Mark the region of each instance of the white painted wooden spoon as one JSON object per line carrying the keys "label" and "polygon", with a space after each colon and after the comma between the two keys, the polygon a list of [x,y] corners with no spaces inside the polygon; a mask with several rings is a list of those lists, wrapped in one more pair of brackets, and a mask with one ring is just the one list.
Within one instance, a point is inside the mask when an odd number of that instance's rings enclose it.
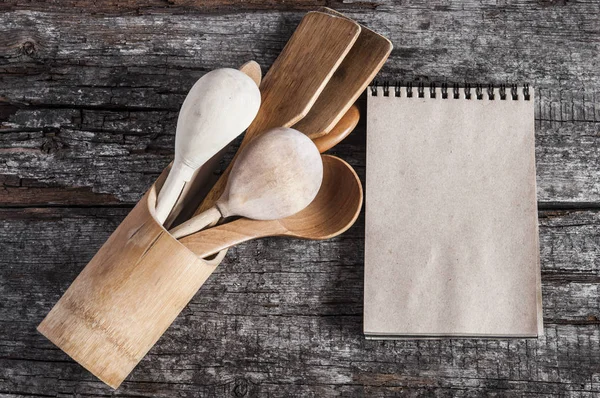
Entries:
{"label": "white painted wooden spoon", "polygon": [[319,152],[312,140],[302,133],[290,128],[281,127],[272,129],[251,141],[240,153],[231,171],[225,190],[214,206],[173,229],[170,232],[176,239],[198,231],[223,217],[240,216],[256,220],[273,220],[288,217],[300,211],[310,204],[317,194],[323,180],[323,163]]}
{"label": "white painted wooden spoon", "polygon": [[208,72],[195,83],[185,99],[179,114],[177,125],[174,163],[164,184],[158,195],[155,216],[159,223],[164,223],[186,183],[190,180],[196,170],[247,128],[255,117],[260,106],[261,98],[260,92],[253,79],[237,69],[223,68]]}
{"label": "white painted wooden spoon", "polygon": [[[201,201],[208,192],[215,181],[210,182],[214,177],[213,172],[217,167],[230,145],[229,143],[220,151],[196,170],[190,181],[185,186],[171,211],[169,216],[163,224],[166,229],[170,229],[177,219],[182,220],[187,220],[192,216],[194,211],[199,205]],[[245,63],[237,69],[250,77],[259,88],[262,77],[262,71],[260,65],[256,62],[252,60]]]}

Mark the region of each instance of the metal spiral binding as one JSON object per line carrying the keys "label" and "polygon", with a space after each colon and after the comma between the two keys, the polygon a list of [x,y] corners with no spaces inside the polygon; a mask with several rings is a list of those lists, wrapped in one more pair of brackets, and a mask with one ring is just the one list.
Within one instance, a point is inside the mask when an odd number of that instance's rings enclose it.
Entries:
{"label": "metal spiral binding", "polygon": [[[487,94],[487,100],[506,100],[509,98],[513,100],[519,100],[522,92],[523,99],[527,101],[531,100],[530,87],[528,83],[523,84],[520,93],[519,85],[515,84],[508,85],[502,84],[495,86],[492,83],[487,85],[466,83],[462,84],[444,82],[440,84],[442,99],[461,99],[460,92],[463,91],[465,99],[483,100]],[[425,91],[426,83],[419,81],[416,82],[410,81],[405,82],[397,81],[393,84],[393,90],[390,92],[390,81],[383,81],[381,84],[377,81],[373,81],[370,87],[372,96],[378,96],[377,87],[383,87],[383,96],[390,96],[401,97],[401,87],[406,87],[406,96],[409,98],[425,98]],[[436,98],[437,86],[435,82],[428,83],[429,90],[429,98]],[[498,89],[498,98],[496,95],[496,89]],[[416,85],[416,94],[413,90]],[[448,91],[451,85],[452,91]],[[474,87],[474,97],[472,93]]]}

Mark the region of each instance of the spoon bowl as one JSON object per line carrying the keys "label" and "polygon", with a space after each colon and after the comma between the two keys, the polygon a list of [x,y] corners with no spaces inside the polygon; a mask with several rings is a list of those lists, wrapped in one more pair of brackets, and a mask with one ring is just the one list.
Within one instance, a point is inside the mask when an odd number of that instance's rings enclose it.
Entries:
{"label": "spoon bowl", "polygon": [[341,159],[330,155],[323,155],[324,177],[322,188],[308,207],[293,215],[279,220],[280,224],[288,231],[285,235],[300,238],[318,240],[328,239],[344,232],[353,225],[362,207],[363,195],[362,186],[360,180],[351,166]]}
{"label": "spoon bowl", "polygon": [[310,138],[298,131],[290,128],[281,127],[269,130],[243,148],[233,168],[225,190],[214,206],[169,231],[177,239],[201,230],[210,225],[214,225],[222,218],[240,216],[256,220],[276,220],[292,215],[302,210],[314,200],[321,186],[323,175],[323,165],[319,151]]}
{"label": "spoon bowl", "polygon": [[[320,12],[309,12],[302,20],[292,36],[261,82],[262,102],[257,116],[248,128],[240,145],[240,150],[252,140],[271,128],[278,127],[291,127],[308,114],[311,108],[344,58],[349,53],[361,30],[360,26],[355,22],[343,17]],[[223,192],[233,165],[236,161],[236,156],[205,198],[194,214],[197,215],[213,206]],[[344,86],[339,90],[345,90]]]}
{"label": "spoon bowl", "polygon": [[323,180],[321,188],[313,201],[303,210],[291,216],[277,220],[261,221],[242,218],[198,232],[180,239],[179,241],[202,258],[207,257],[225,249],[246,241],[271,236],[284,236],[315,240],[321,240],[331,238],[344,232],[353,225],[359,215],[363,200],[363,192],[360,180],[351,166],[341,159],[330,155],[322,155],[323,165]]}

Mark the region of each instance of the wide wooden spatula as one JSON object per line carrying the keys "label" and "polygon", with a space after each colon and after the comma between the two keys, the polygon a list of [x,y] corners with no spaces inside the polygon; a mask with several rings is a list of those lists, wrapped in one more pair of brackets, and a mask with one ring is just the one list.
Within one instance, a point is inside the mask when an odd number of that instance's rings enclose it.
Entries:
{"label": "wide wooden spatula", "polygon": [[[279,56],[263,79],[261,85],[262,102],[258,114],[248,129],[240,146],[240,150],[255,137],[273,127],[289,127],[301,120],[308,112],[356,40],[362,28],[356,23],[340,16],[319,12],[309,12],[303,19]],[[222,193],[235,159],[231,163],[205,199],[195,215],[213,206]]]}
{"label": "wide wooden spatula", "polygon": [[[386,61],[393,47],[390,41],[377,33],[362,26],[360,33],[356,41],[321,93],[311,110],[304,118],[293,127],[314,139],[330,132],[370,83]],[[319,10],[345,19],[343,15],[331,9],[323,7]]]}

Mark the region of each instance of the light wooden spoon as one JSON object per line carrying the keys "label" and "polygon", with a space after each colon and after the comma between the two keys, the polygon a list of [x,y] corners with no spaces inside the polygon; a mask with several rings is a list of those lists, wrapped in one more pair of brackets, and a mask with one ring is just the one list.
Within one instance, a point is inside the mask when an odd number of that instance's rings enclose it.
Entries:
{"label": "light wooden spoon", "polygon": [[233,167],[224,192],[213,207],[187,221],[170,231],[174,238],[178,238],[194,233],[224,217],[239,216],[257,220],[272,220],[288,217],[300,211],[312,202],[319,190],[323,177],[323,166],[319,152],[313,142],[305,135],[293,129],[281,127],[269,130],[248,144],[239,154],[238,159]]}
{"label": "light wooden spoon", "polygon": [[174,163],[164,184],[158,195],[155,216],[160,224],[164,223],[186,183],[191,179],[195,171],[248,127],[258,112],[261,99],[259,90],[253,79],[237,69],[223,68],[208,72],[195,83],[185,99],[180,111],[177,124]]}
{"label": "light wooden spoon", "polygon": [[[201,198],[208,192],[207,183],[212,175],[212,171],[222,156],[216,155],[204,165],[198,169],[191,181],[185,187],[165,224],[165,228],[169,229],[175,219],[179,217],[184,220],[189,218],[195,207],[191,208],[194,202],[199,204],[199,201],[194,201],[194,196],[200,196]],[[359,122],[360,116],[357,106],[353,105],[331,131],[323,136],[313,139],[313,142],[321,154],[324,153],[345,139],[354,129]],[[256,64],[256,66],[253,65],[254,71],[260,73],[260,66],[256,70],[257,65],[253,60],[249,62]],[[243,70],[243,66],[240,70]]]}
{"label": "light wooden spoon", "polygon": [[[213,172],[217,167],[230,145],[226,145],[220,152],[215,155],[203,165],[196,170],[190,181],[186,184],[179,197],[164,225],[166,229],[170,228],[176,220],[185,220],[189,219],[204,197],[216,180],[214,180]],[[251,60],[239,67],[239,70],[249,76],[259,88],[262,78],[262,73],[260,65],[255,61]]]}
{"label": "light wooden spoon", "polygon": [[319,240],[326,239],[339,235],[352,226],[359,214],[363,200],[363,193],[360,180],[351,166],[339,158],[329,155],[322,155],[323,163],[323,182],[318,194],[311,204],[301,211],[283,219],[267,221],[260,221],[242,218],[184,237],[179,241],[203,259],[225,249],[249,240],[272,236],[284,236]]}
{"label": "light wooden spoon", "polygon": [[260,66],[255,60],[250,60],[239,67],[239,70],[249,76],[255,83],[259,88],[262,80],[262,71]]}

